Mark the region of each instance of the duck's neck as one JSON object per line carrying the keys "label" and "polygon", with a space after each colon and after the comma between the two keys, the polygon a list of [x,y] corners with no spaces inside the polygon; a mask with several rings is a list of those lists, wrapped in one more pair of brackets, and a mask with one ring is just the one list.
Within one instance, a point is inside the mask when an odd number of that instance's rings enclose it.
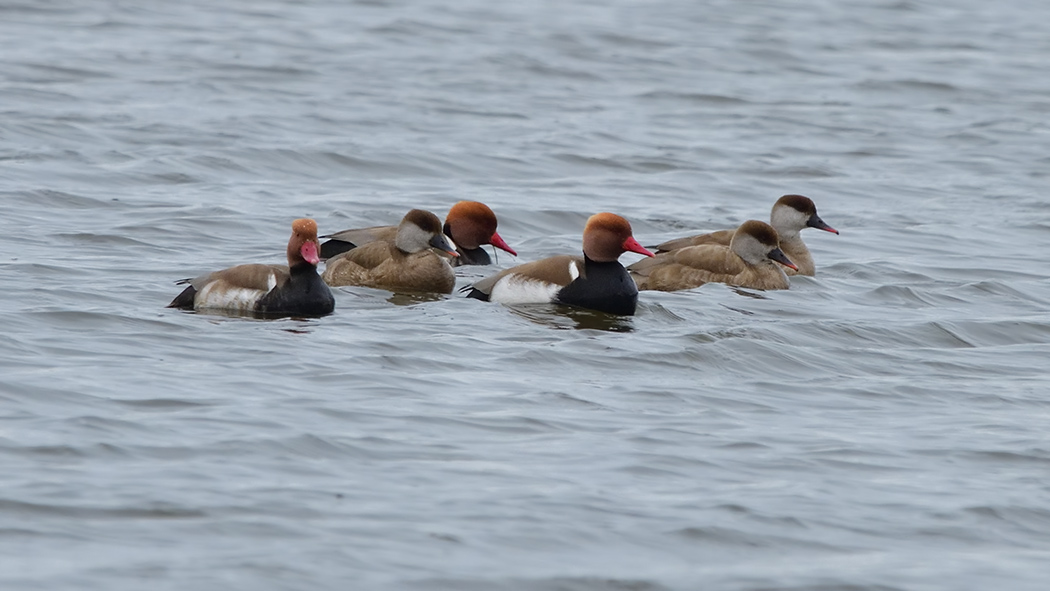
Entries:
{"label": "duck's neck", "polygon": [[453,266],[474,265],[490,265],[492,262],[489,253],[482,247],[470,249],[460,246],[456,251],[461,255],[452,260]]}
{"label": "duck's neck", "polygon": [[787,242],[796,241],[801,242],[800,231],[794,227],[789,228],[779,227],[775,227],[781,244]]}

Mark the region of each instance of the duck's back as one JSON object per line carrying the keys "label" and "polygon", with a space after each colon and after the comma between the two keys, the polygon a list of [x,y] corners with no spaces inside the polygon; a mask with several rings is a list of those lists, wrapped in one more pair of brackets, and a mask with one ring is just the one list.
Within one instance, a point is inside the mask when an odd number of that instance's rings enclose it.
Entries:
{"label": "duck's back", "polygon": [[455,285],[455,275],[450,264],[445,258],[430,250],[426,250],[405,256],[399,259],[389,259],[370,270],[370,279],[375,287],[382,287],[396,291],[407,291],[451,293]]}
{"label": "duck's back", "polygon": [[397,231],[397,226],[375,226],[366,228],[351,229],[324,236],[329,239],[321,246],[320,255],[322,259],[329,259],[356,248],[378,241],[394,242]]}
{"label": "duck's back", "polygon": [[715,244],[706,244],[697,246],[690,246],[660,254],[653,258],[644,259],[628,267],[640,289],[647,290],[673,291],[693,288],[709,282],[718,282],[727,277],[734,276],[744,271],[746,264],[726,246]]}
{"label": "duck's back", "polygon": [[276,287],[287,282],[289,275],[288,267],[280,265],[252,264],[244,264],[196,277],[187,281],[189,285],[168,307],[188,309],[220,309],[249,312],[254,310],[256,303],[266,294]]}
{"label": "duck's back", "polygon": [[656,248],[657,253],[668,252],[692,246],[697,246],[707,244],[718,244],[728,246],[730,243],[735,230],[721,230],[716,232],[675,239],[659,244]]}
{"label": "duck's back", "polygon": [[722,283],[734,286],[765,290],[772,289],[788,289],[788,281],[785,275],[773,261],[763,261],[757,264],[749,264],[727,246],[711,244],[685,248],[660,256],[667,256],[673,259],[673,263],[649,274],[650,289],[668,290],[687,289],[706,283]]}
{"label": "duck's back", "polygon": [[412,254],[404,254],[390,241],[375,241],[346,252],[330,260],[323,276],[325,282],[334,286],[355,285],[380,288],[395,291],[417,291],[451,293],[455,283],[455,276],[448,262],[431,250],[426,250]]}
{"label": "duck's back", "polygon": [[[578,274],[578,270],[583,268],[584,257],[568,255],[559,255],[515,266],[478,281],[472,285],[468,297],[485,300],[490,300],[513,304],[520,303],[537,303],[548,302],[558,290],[572,282]],[[573,273],[573,264],[577,270],[577,274]]]}
{"label": "duck's back", "polygon": [[328,260],[323,276],[325,282],[333,286],[356,285],[369,285],[371,281],[372,270],[386,262],[403,256],[390,241],[375,241],[342,253]]}

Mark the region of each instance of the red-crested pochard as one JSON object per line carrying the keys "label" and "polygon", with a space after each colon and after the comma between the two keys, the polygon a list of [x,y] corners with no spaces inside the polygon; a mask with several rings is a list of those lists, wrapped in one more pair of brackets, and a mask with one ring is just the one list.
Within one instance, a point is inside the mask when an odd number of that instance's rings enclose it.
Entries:
{"label": "red-crested pochard", "polygon": [[455,246],[443,233],[440,221],[433,213],[424,210],[414,209],[406,214],[397,228],[394,240],[375,240],[342,253],[328,260],[322,279],[332,287],[353,285],[378,288],[398,292],[426,292],[451,293],[455,283],[455,275],[447,259],[430,249],[436,248],[458,258]]}
{"label": "red-crested pochard", "polygon": [[620,315],[633,315],[636,309],[638,290],[625,268],[618,262],[619,256],[627,251],[654,256],[634,239],[629,221],[613,213],[598,213],[588,219],[583,234],[583,256],[561,255],[513,267],[486,278],[465,289],[469,289],[468,297],[507,304],[552,303],[563,304]]}
{"label": "red-crested pochard", "polygon": [[[800,230],[810,227],[837,234],[840,232],[825,223],[819,216],[812,200],[802,195],[785,195],[776,202],[771,210],[770,223],[779,235],[781,249],[797,267],[797,271],[790,268],[784,270],[789,275],[815,275],[815,265],[811,254],[800,236]],[[712,233],[676,239],[662,243],[656,247],[657,254],[686,247],[707,244],[718,244],[729,245],[735,230],[723,230]]]}
{"label": "red-crested pochard", "polygon": [[760,221],[752,220],[744,222],[734,233],[729,246],[718,244],[705,244],[690,246],[659,254],[654,258],[639,261],[628,268],[641,290],[673,291],[693,288],[709,282],[725,283],[733,286],[764,290],[789,289],[789,281],[781,267],[794,268],[793,262],[787,258],[779,246],[777,232],[770,225]]}
{"label": "red-crested pochard", "polygon": [[210,310],[252,314],[271,317],[290,316],[323,316],[334,311],[334,299],[330,290],[317,274],[318,254],[317,224],[313,219],[296,219],[292,225],[292,234],[287,247],[288,266],[257,264],[244,264],[191,279],[182,280],[177,284],[190,284],[167,307],[205,311]]}
{"label": "red-crested pochard", "polygon": [[[459,256],[451,258],[450,262],[453,266],[470,265],[488,265],[492,262],[490,256],[481,246],[489,244],[516,256],[516,251],[507,244],[497,232],[497,218],[491,209],[485,204],[474,201],[460,201],[450,208],[442,231],[454,241]],[[365,244],[380,240],[394,242],[398,227],[392,226],[378,226],[367,228],[346,230],[326,236],[329,240],[321,245],[321,259],[327,259]]]}

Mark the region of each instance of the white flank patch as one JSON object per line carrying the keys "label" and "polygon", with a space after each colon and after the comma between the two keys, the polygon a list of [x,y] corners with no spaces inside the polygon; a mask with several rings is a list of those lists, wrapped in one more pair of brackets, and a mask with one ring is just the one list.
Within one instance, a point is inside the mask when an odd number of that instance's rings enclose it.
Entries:
{"label": "white flank patch", "polygon": [[276,287],[277,283],[276,277],[274,273],[270,273],[268,277],[267,284],[267,293],[272,290]]}
{"label": "white flank patch", "polygon": [[509,274],[498,281],[493,287],[490,297],[491,301],[512,305],[517,304],[550,303],[562,286],[514,274]]}
{"label": "white flank patch", "polygon": [[260,290],[245,288],[232,288],[222,281],[214,281],[209,283],[196,295],[194,308],[199,309],[206,308],[242,311],[253,311],[256,302],[268,292]]}
{"label": "white flank patch", "polygon": [[580,275],[579,269],[576,261],[570,261],[569,266],[569,273],[572,280],[575,281]]}

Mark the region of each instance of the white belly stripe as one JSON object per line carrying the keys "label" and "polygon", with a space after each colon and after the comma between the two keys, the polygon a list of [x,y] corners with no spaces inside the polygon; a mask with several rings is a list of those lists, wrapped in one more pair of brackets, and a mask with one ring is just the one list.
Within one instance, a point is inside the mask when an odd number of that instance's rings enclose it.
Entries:
{"label": "white belly stripe", "polygon": [[506,304],[550,303],[562,286],[514,274],[509,274],[501,279],[494,285],[489,300]]}
{"label": "white belly stripe", "polygon": [[194,309],[208,308],[243,311],[252,311],[256,303],[266,292],[254,289],[229,287],[224,281],[214,281],[209,283],[196,295]]}

